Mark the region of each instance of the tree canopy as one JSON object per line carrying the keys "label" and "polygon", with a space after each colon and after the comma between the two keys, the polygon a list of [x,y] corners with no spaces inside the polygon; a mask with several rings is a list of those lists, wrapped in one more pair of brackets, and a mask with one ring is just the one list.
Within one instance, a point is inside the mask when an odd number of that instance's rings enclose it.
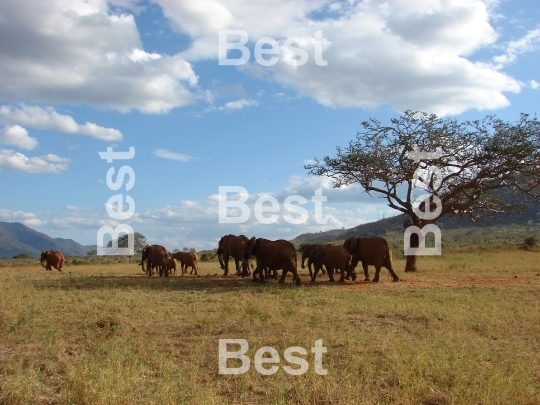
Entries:
{"label": "tree canopy", "polygon": [[[456,215],[474,220],[491,214],[515,210],[518,206],[503,199],[493,190],[504,189],[540,201],[540,124],[536,118],[522,113],[516,122],[506,122],[493,116],[487,116],[481,120],[460,122],[452,118],[440,118],[433,114],[408,110],[392,120],[390,125],[385,125],[373,118],[362,123],[363,129],[347,147],[336,147],[336,157],[327,156],[304,167],[313,175],[333,178],[335,187],[357,183],[368,193],[386,199],[388,206],[408,215],[412,224],[421,228],[426,224],[434,223],[445,214]],[[419,211],[433,214],[440,210],[437,215],[418,215]]]}
{"label": "tree canopy", "polygon": [[[138,255],[138,254],[142,254],[142,250],[147,243],[146,241],[146,237],[142,234],[138,232],[133,233],[134,239],[134,253]],[[122,234],[118,239],[118,247],[123,248],[128,247],[128,234]],[[108,241],[107,247],[112,247],[112,241]]]}

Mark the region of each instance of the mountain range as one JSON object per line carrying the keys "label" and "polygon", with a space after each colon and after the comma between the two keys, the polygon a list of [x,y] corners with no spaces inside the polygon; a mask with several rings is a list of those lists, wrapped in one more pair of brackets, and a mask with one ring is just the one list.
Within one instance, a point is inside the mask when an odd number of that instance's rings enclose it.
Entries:
{"label": "mountain range", "polygon": [[95,245],[84,246],[71,239],[53,238],[43,233],[34,230],[18,222],[0,222],[0,258],[10,258],[15,255],[25,253],[32,257],[40,257],[42,251],[47,250],[55,250],[60,251],[66,256],[86,256],[88,251],[96,249]]}
{"label": "mountain range", "polygon": [[[442,242],[442,247],[462,247],[470,245],[511,244],[522,243],[525,237],[540,237],[540,203],[532,202],[520,214],[500,214],[490,219],[473,222],[458,217],[444,216],[437,224],[441,230]],[[86,256],[88,251],[95,250],[97,245],[82,245],[71,239],[54,238],[16,222],[0,222],[0,258],[10,258],[18,254],[25,253],[32,257],[39,257],[43,250],[59,250],[66,256]],[[297,246],[306,243],[336,243],[340,244],[346,239],[352,236],[374,237],[379,236],[386,238],[395,249],[402,249],[403,243],[404,222],[408,217],[402,214],[369,223],[363,224],[347,229],[336,229],[323,232],[302,234],[290,241]]]}
{"label": "mountain range", "polygon": [[[522,243],[524,238],[532,236],[536,237],[540,236],[540,203],[533,201],[519,213],[505,214],[501,213],[487,219],[481,219],[474,222],[467,218],[445,215],[436,224],[441,230],[442,247],[462,247],[471,245],[512,244]],[[373,237],[378,236],[386,238],[396,249],[403,248],[404,221],[410,217],[403,214],[363,224],[347,229],[336,229],[323,232],[302,234],[290,241],[297,246],[306,243],[329,243],[340,244],[346,239],[353,236]],[[505,200],[509,201],[510,197],[506,196]],[[430,236],[425,239],[429,242]]]}

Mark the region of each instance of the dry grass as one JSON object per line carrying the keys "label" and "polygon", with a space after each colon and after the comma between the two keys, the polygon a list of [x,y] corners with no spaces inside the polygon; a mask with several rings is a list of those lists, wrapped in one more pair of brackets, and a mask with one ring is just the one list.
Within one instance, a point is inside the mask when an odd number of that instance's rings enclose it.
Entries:
{"label": "dry grass", "polygon": [[[263,286],[234,276],[224,279],[216,263],[201,263],[201,277],[147,278],[136,264],[84,265],[66,267],[65,273],[47,272],[38,265],[0,268],[0,404],[290,404],[540,404],[540,254],[533,252],[487,252],[477,251],[419,259],[419,272],[403,274],[404,262],[396,259],[395,267],[403,282],[391,284],[386,269],[382,270],[382,282],[335,285],[324,281],[295,288],[288,277],[286,286],[270,282]],[[313,372],[313,354],[306,356],[311,368],[305,375],[293,377],[280,370],[273,376],[260,376],[252,366],[249,372],[240,376],[218,375],[218,342],[219,338],[243,338],[249,341],[251,360],[259,346],[274,346],[281,355],[288,346],[302,346],[309,350],[315,340],[322,339],[329,352],[322,358],[329,375],[319,376]]]}

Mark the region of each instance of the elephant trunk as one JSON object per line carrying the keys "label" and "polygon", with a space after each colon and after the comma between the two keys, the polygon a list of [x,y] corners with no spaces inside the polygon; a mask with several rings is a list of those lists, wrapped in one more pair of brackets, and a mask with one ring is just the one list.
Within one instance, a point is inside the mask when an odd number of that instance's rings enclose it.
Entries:
{"label": "elephant trunk", "polygon": [[144,264],[145,262],[144,258],[141,262],[142,270],[145,274],[146,272],[146,270]]}
{"label": "elephant trunk", "polygon": [[41,255],[40,262],[43,268],[47,268],[46,267],[43,263],[43,262],[45,259],[43,252]]}

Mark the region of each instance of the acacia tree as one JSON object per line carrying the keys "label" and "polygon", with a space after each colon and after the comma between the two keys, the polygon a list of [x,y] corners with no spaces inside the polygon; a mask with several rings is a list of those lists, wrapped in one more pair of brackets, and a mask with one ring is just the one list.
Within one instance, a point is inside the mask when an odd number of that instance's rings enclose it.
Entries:
{"label": "acacia tree", "polygon": [[[356,183],[368,193],[386,199],[388,206],[410,216],[404,226],[416,226],[421,229],[426,225],[435,223],[445,214],[456,215],[474,220],[498,213],[519,210],[517,203],[502,198],[495,190],[506,189],[520,195],[540,201],[540,121],[523,113],[515,123],[506,122],[493,116],[487,116],[481,120],[460,122],[450,118],[442,119],[433,114],[407,110],[398,118],[391,119],[391,125],[385,125],[374,119],[361,123],[364,129],[347,147],[336,147],[336,157],[326,157],[304,167],[313,175],[333,178],[335,188]],[[408,255],[405,271],[416,270],[416,255]],[[410,247],[418,247],[418,235],[411,234]],[[429,213],[433,218],[425,219],[421,212]]]}
{"label": "acacia tree", "polygon": [[[138,232],[134,232],[133,236],[134,238],[134,254],[138,255],[141,254],[144,247],[147,243],[146,241],[146,237],[142,234]],[[123,248],[128,247],[128,235],[123,233],[118,239],[118,247]],[[108,241],[107,247],[112,247],[112,241]]]}

